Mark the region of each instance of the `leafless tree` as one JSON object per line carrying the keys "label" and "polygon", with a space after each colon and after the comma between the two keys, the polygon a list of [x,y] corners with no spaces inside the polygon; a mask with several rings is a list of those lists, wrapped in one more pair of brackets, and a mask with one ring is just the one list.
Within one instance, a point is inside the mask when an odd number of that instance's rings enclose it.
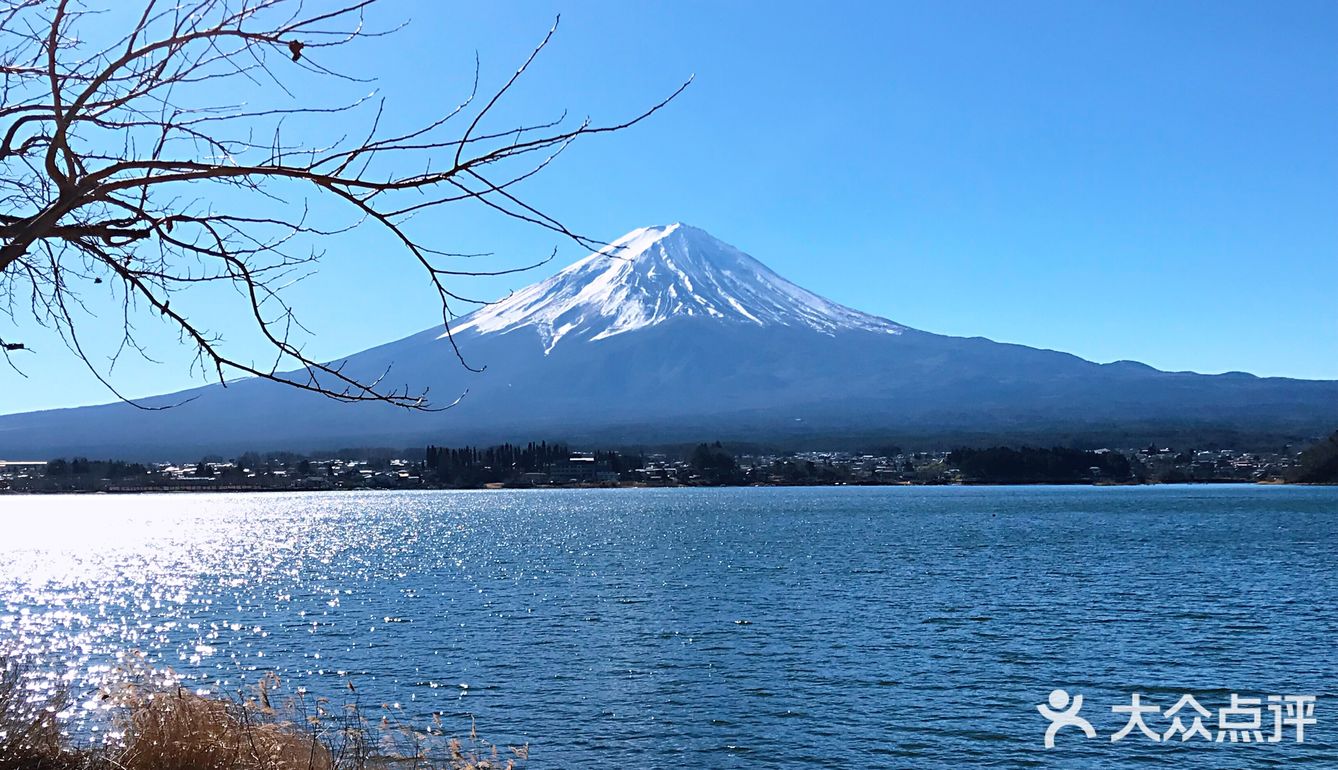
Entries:
{"label": "leafless tree", "polygon": [[[542,170],[575,139],[625,129],[659,110],[685,88],[627,120],[608,125],[561,119],[493,129],[488,118],[548,43],[557,24],[502,86],[479,96],[477,58],[472,91],[461,104],[410,130],[385,131],[391,107],[375,96],[341,104],[319,104],[298,95],[317,89],[290,87],[294,80],[332,82],[365,79],[340,70],[341,52],[361,39],[394,32],[365,27],[372,0],[312,11],[301,0],[146,0],[133,16],[95,11],[71,0],[0,0],[0,302],[12,331],[0,330],[0,348],[10,362],[26,345],[12,336],[24,318],[55,329],[73,353],[119,398],[110,376],[116,361],[127,350],[149,356],[136,333],[136,318],[159,315],[195,352],[194,366],[226,383],[228,376],[256,376],[345,401],[377,401],[412,409],[435,409],[424,393],[360,378],[304,354],[300,326],[282,291],[321,258],[328,242],[358,227],[380,228],[421,265],[439,299],[447,330],[462,297],[451,287],[456,278],[512,272],[469,269],[465,256],[422,241],[410,225],[413,215],[469,200],[595,249],[603,244],[574,232],[520,197],[515,186]],[[228,283],[274,354],[272,364],[258,365],[226,354],[219,333],[192,320],[190,288],[207,283]],[[125,331],[116,348],[96,357],[80,339],[88,291],[110,291]],[[312,123],[314,117],[352,131],[323,144],[290,137],[284,121]],[[339,203],[350,215],[336,226],[316,222],[305,195]],[[274,104],[221,104],[218,95],[230,89],[271,94]],[[124,17],[126,33],[108,34],[107,25]]]}

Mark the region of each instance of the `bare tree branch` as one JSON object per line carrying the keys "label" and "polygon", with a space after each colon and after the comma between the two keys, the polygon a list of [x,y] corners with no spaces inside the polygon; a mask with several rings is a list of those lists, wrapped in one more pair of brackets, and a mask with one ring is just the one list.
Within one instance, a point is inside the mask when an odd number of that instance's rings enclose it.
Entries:
{"label": "bare tree branch", "polygon": [[[294,96],[293,80],[367,81],[338,67],[345,46],[395,30],[367,30],[364,17],[378,1],[347,2],[310,12],[300,0],[197,0],[171,5],[146,0],[123,34],[84,34],[106,18],[71,0],[0,0],[0,309],[16,327],[23,316],[55,331],[113,394],[112,369],[127,349],[149,358],[135,323],[146,314],[167,324],[195,353],[195,365],[224,385],[235,376],[259,377],[343,401],[375,401],[412,409],[436,409],[425,393],[382,386],[386,373],[369,380],[307,355],[298,339],[305,331],[282,291],[312,271],[326,250],[321,245],[362,226],[379,230],[420,265],[439,302],[448,337],[456,306],[475,302],[451,286],[460,277],[502,275],[534,267],[471,269],[450,261],[488,255],[454,253],[423,240],[410,225],[415,214],[468,200],[596,250],[608,244],[575,232],[519,195],[518,188],[578,139],[628,128],[662,109],[688,85],[633,117],[608,125],[560,118],[505,128],[489,127],[490,117],[553,39],[556,23],[505,83],[481,100],[477,60],[470,95],[457,106],[413,129],[389,131],[385,101],[371,96],[336,104],[307,103]],[[274,359],[264,366],[228,354],[218,333],[192,320],[190,287],[211,283],[230,284]],[[77,329],[89,287],[108,292],[118,301],[124,334],[103,366],[88,353]],[[288,139],[287,122],[339,116],[343,125],[362,115],[366,126],[323,145]],[[264,89],[285,102],[262,107],[214,103],[209,96],[230,80],[249,90]],[[295,193],[327,199],[348,213],[342,225],[320,225]],[[0,350],[9,364],[25,343],[0,339]]]}

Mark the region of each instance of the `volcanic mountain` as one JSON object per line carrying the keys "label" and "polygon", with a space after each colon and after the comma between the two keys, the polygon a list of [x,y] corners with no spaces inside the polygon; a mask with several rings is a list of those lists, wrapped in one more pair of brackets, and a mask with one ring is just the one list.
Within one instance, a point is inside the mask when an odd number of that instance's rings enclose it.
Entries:
{"label": "volcanic mountain", "polygon": [[[639,229],[554,275],[457,320],[448,339],[441,326],[342,359],[346,372],[372,380],[389,368],[391,381],[429,390],[439,403],[468,392],[454,408],[434,413],[413,412],[377,404],[342,404],[263,381],[245,380],[147,400],[150,404],[190,403],[151,413],[121,404],[0,416],[0,454],[144,456],[289,448],[300,450],[544,439],[653,444],[716,439],[784,444],[898,441],[936,442],[1077,440],[1128,445],[1185,435],[1291,440],[1326,433],[1338,424],[1338,382],[1163,372],[1135,362],[1093,363],[1065,353],[924,332],[833,303],[784,279],[750,256],[697,228],[677,224]],[[480,373],[461,367],[452,340],[470,363],[487,367]]]}

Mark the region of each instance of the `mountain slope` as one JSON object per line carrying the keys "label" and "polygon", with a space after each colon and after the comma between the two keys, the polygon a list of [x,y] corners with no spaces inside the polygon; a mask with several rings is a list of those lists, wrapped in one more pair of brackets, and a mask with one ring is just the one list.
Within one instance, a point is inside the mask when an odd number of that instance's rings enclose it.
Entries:
{"label": "mountain slope", "polygon": [[[192,390],[198,399],[176,409],[146,413],[121,404],[0,417],[0,454],[71,454],[147,456],[278,448],[302,449],[559,438],[612,442],[668,442],[715,438],[793,442],[857,436],[1026,436],[1053,430],[1075,437],[1128,436],[1132,443],[1171,426],[1207,428],[1235,436],[1312,436],[1338,425],[1338,382],[1163,372],[1130,361],[1099,365],[1065,353],[922,332],[830,302],[783,279],[749,256],[692,227],[674,225],[635,230],[607,249],[458,321],[452,338],[470,362],[488,367],[480,374],[462,369],[440,327],[347,357],[346,371],[371,379],[390,367],[392,381],[430,389],[434,400],[446,403],[468,390],[458,407],[437,414],[412,413],[379,405],[342,405],[259,380]],[[159,402],[181,401],[180,393]]]}

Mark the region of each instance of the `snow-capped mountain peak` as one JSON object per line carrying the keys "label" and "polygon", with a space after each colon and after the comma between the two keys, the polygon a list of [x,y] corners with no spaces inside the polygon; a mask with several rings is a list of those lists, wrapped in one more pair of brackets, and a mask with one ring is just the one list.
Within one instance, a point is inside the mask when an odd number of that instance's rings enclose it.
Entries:
{"label": "snow-capped mountain peak", "polygon": [[565,337],[598,340],[684,317],[708,318],[730,323],[807,327],[828,335],[847,329],[899,335],[904,326],[833,303],[784,279],[752,257],[697,228],[679,223],[639,228],[545,280],[524,288],[461,319],[451,332],[504,333],[532,326],[542,338],[546,354]]}

